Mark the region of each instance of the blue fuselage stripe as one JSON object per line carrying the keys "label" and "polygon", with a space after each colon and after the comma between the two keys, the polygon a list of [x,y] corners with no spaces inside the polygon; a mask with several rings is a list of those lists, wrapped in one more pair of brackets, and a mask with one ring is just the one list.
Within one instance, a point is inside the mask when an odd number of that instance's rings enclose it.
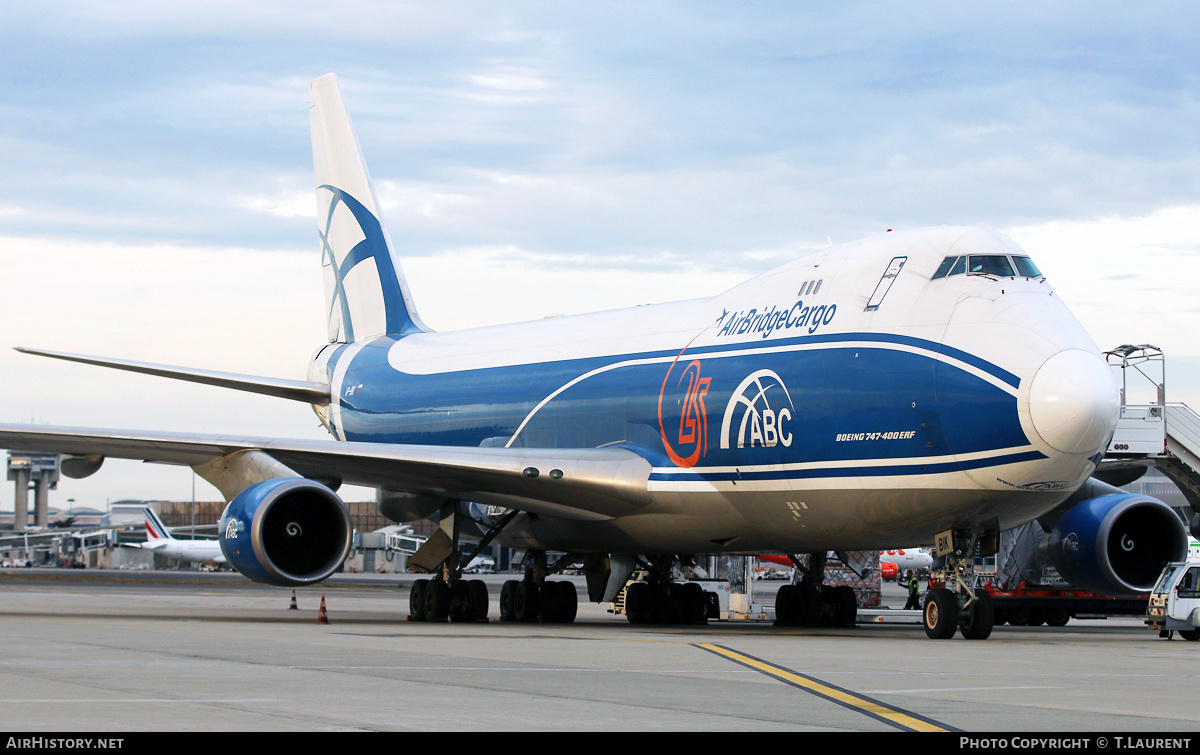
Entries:
{"label": "blue fuselage stripe", "polygon": [[[421,374],[402,372],[388,361],[395,338],[378,339],[356,353],[346,371],[339,397],[342,428],[347,440],[465,446],[508,445],[536,448],[591,448],[616,444],[635,449],[658,467],[696,468],[748,466],[754,467],[856,461],[865,465],[787,471],[787,477],[872,476],[890,474],[926,474],[1043,457],[1016,453],[1031,446],[1020,424],[1017,399],[1018,377],[973,355],[922,339],[873,333],[849,333],[700,347],[683,352],[661,351]],[[944,461],[970,454],[973,462]]]}
{"label": "blue fuselage stripe", "polygon": [[707,472],[702,469],[656,471],[650,475],[650,481],[685,482],[771,481],[776,480],[854,477],[880,477],[937,474],[1048,458],[1037,450],[1016,453],[1002,454],[976,459],[923,464],[904,464],[852,467],[831,467],[808,469],[786,469]]}

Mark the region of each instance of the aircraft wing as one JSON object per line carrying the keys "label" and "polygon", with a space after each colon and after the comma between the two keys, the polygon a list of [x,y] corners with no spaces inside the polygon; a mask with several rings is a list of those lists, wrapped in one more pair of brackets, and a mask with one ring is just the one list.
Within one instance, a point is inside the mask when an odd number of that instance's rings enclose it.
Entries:
{"label": "aircraft wing", "polygon": [[241,451],[262,451],[303,477],[339,480],[349,484],[436,495],[578,520],[605,520],[632,513],[650,502],[646,484],[651,468],[650,462],[633,452],[617,447],[582,449],[473,448],[267,438],[0,424],[0,448],[77,455],[93,455],[190,466],[202,465]]}

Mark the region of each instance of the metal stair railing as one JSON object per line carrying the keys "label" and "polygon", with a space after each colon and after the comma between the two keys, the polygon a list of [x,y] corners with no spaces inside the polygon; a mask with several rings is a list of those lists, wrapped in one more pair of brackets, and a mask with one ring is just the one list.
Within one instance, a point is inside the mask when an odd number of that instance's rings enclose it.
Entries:
{"label": "metal stair railing", "polygon": [[1160,470],[1175,482],[1195,510],[1200,511],[1200,417],[1184,403],[1172,403],[1166,405],[1166,421],[1167,449],[1175,458],[1159,459],[1158,464]]}

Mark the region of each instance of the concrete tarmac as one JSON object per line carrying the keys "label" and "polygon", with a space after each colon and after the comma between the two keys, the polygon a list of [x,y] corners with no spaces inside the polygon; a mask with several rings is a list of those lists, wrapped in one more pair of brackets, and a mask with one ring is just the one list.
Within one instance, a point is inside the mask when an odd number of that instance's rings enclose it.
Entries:
{"label": "concrete tarmac", "polygon": [[[848,629],[783,629],[767,623],[710,621],[705,627],[634,626],[600,606],[584,603],[572,625],[527,625],[496,621],[500,583],[511,576],[487,576],[493,600],[487,624],[407,622],[409,575],[336,577],[321,585],[296,591],[299,610],[289,610],[292,590],[255,585],[236,575],[152,574],[16,570],[0,573],[0,620],[6,652],[0,658],[0,730],[13,732],[256,731],[834,731],[964,730],[970,732],[1200,732],[1200,643],[1161,640],[1137,620],[1074,621],[1064,628],[998,626],[988,641],[929,641],[918,624],[877,624]],[[902,589],[887,585],[884,601],[903,605]],[[330,624],[315,621],[323,594]],[[756,583],[756,588],[773,593],[779,583]]]}

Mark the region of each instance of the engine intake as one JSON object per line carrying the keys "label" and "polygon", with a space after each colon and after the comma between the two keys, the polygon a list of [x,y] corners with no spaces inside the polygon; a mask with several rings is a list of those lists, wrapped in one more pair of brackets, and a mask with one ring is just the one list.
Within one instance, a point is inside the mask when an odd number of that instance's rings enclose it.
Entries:
{"label": "engine intake", "polygon": [[219,523],[219,542],[229,563],[245,576],[255,581],[280,586],[301,586],[321,581],[338,569],[347,556],[351,546],[352,530],[348,508],[336,494],[324,485],[304,478],[288,477],[268,480],[251,486],[235,497],[226,508]]}
{"label": "engine intake", "polygon": [[1059,520],[1047,541],[1048,555],[1061,576],[1075,586],[1093,593],[1118,596],[1135,596],[1150,592],[1166,563],[1186,559],[1188,548],[1187,530],[1175,512],[1163,502],[1147,496],[1130,494],[1111,494],[1084,500],[1069,509]]}

